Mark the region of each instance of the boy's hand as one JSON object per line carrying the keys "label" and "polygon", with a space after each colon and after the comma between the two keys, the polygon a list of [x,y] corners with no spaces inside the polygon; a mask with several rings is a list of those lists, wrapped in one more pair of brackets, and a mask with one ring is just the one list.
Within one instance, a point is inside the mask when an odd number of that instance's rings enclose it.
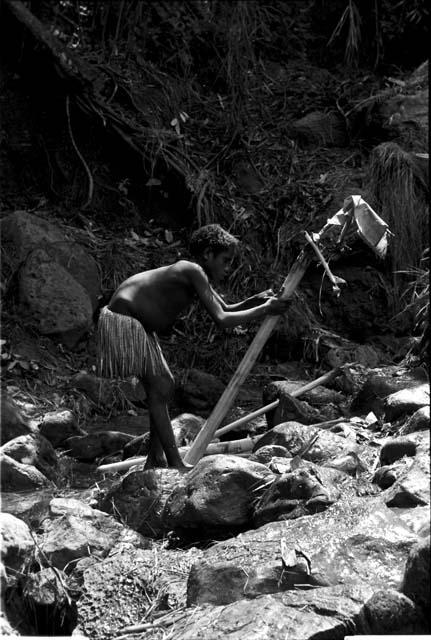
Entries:
{"label": "boy's hand", "polygon": [[251,301],[257,305],[267,301],[268,300],[273,297],[274,297],[274,292],[271,288],[256,294],[250,298],[250,302]]}
{"label": "boy's hand", "polygon": [[286,313],[291,303],[290,299],[283,300],[276,297],[272,297],[265,303],[267,307],[267,311],[269,315],[281,315]]}

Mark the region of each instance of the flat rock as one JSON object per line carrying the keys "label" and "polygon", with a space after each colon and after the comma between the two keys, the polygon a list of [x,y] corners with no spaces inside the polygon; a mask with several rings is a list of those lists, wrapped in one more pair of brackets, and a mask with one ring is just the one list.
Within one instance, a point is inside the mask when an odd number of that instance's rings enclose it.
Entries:
{"label": "flat rock", "polygon": [[256,450],[248,459],[263,464],[268,465],[274,457],[285,458],[291,458],[292,456],[284,446],[276,445],[266,445]]}
{"label": "flat rock", "polygon": [[83,461],[93,461],[99,457],[121,452],[126,444],[133,440],[133,436],[128,434],[116,431],[100,431],[81,436],[74,436],[67,439],[63,444],[63,446],[71,456]]}
{"label": "flat rock", "polygon": [[35,547],[35,542],[31,534],[29,527],[23,521],[8,513],[0,513],[1,558],[2,561],[7,570],[20,571],[22,567],[30,561]]}
{"label": "flat rock", "polygon": [[411,414],[425,406],[429,406],[430,400],[429,383],[424,383],[416,387],[400,390],[386,397],[384,404],[385,420],[391,422],[407,414]]}
{"label": "flat rock", "polygon": [[0,448],[0,452],[5,454],[17,461],[25,464],[32,465],[49,479],[55,481],[57,476],[58,462],[56,453],[50,442],[42,434],[30,434],[17,437],[9,441]]}
{"label": "flat rock", "polygon": [[131,469],[127,474],[115,482],[112,487],[100,499],[100,508],[113,514],[129,526],[144,535],[155,537],[162,535],[165,531],[165,526],[162,519],[163,509],[168,498],[182,479],[182,474],[174,469],[153,469],[145,471],[137,469]]}
{"label": "flat rock", "polygon": [[33,465],[25,464],[17,461],[4,453],[0,453],[1,484],[4,491],[23,491],[44,488],[53,486],[51,481]]}
{"label": "flat rock", "polygon": [[70,437],[80,435],[84,435],[84,432],[78,426],[77,420],[73,412],[67,409],[57,410],[58,411],[47,412],[39,423],[38,427],[41,434],[48,439],[55,448],[61,445]]}
{"label": "flat rock", "polygon": [[32,529],[37,529],[44,518],[48,517],[49,511],[49,506],[54,494],[54,489],[44,489],[44,490],[20,492],[19,493],[2,491],[1,497],[2,503],[2,511],[10,514],[23,521]]}
{"label": "flat rock", "polygon": [[164,513],[165,526],[169,529],[192,529],[200,527],[229,527],[242,526],[251,521],[253,503],[259,495],[259,487],[275,477],[264,465],[231,455],[212,455],[204,458],[198,462],[194,468],[185,475],[179,485],[173,490],[166,503]]}

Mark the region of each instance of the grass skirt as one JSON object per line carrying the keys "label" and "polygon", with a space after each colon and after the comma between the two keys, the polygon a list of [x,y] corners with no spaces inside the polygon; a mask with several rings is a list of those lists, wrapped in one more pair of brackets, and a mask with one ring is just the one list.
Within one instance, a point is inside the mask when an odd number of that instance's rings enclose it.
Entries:
{"label": "grass skirt", "polygon": [[155,333],[146,331],[141,323],[135,318],[110,311],[106,305],[101,311],[98,323],[97,343],[98,353],[97,363],[98,375],[102,377],[120,378],[122,379],[134,376],[141,378],[149,374],[158,375],[165,375],[170,373],[168,366]]}

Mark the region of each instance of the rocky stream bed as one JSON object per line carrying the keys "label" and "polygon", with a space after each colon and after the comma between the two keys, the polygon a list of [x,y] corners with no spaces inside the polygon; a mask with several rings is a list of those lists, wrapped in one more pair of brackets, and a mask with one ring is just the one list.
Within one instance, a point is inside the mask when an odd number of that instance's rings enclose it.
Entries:
{"label": "rocky stream bed", "polygon": [[[207,455],[188,474],[169,469],[143,470],[142,463],[120,473],[99,473],[97,465],[145,454],[146,434],[137,436],[133,416],[124,417],[121,431],[115,424],[84,431],[67,408],[28,421],[12,399],[3,398],[2,431],[2,633],[65,635],[93,638],[257,639],[342,639],[346,634],[423,633],[429,630],[429,470],[430,448],[428,379],[423,367],[395,365],[371,369],[355,364],[343,366],[332,381],[294,399],[291,393],[305,382],[272,369],[272,381],[264,388],[263,403],[276,396],[281,400],[276,410],[249,425],[251,447],[241,455],[225,454]],[[188,447],[204,419],[191,413],[182,413],[173,420],[178,445]],[[195,372],[194,384],[183,390],[192,410],[196,399],[215,396],[209,376]],[[239,395],[245,402],[257,389]],[[244,431],[227,436],[244,438]],[[140,412],[141,425],[145,423],[145,411]]]}

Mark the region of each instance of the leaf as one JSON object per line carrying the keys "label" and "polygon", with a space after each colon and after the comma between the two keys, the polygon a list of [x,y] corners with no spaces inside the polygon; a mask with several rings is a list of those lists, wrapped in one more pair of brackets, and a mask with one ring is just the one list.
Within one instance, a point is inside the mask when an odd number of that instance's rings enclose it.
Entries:
{"label": "leaf", "polygon": [[171,243],[173,242],[173,235],[171,231],[169,230],[165,230],[164,234],[166,242],[170,244]]}
{"label": "leaf", "polygon": [[283,564],[286,568],[293,567],[297,564],[296,552],[294,548],[287,545],[285,538],[281,538],[280,543],[281,555]]}
{"label": "leaf", "polygon": [[155,178],[151,178],[146,182],[145,186],[157,186],[161,185],[161,181],[159,179]]}
{"label": "leaf", "polygon": [[133,239],[138,242],[141,240],[140,236],[137,234],[132,230],[131,230],[130,234]]}

